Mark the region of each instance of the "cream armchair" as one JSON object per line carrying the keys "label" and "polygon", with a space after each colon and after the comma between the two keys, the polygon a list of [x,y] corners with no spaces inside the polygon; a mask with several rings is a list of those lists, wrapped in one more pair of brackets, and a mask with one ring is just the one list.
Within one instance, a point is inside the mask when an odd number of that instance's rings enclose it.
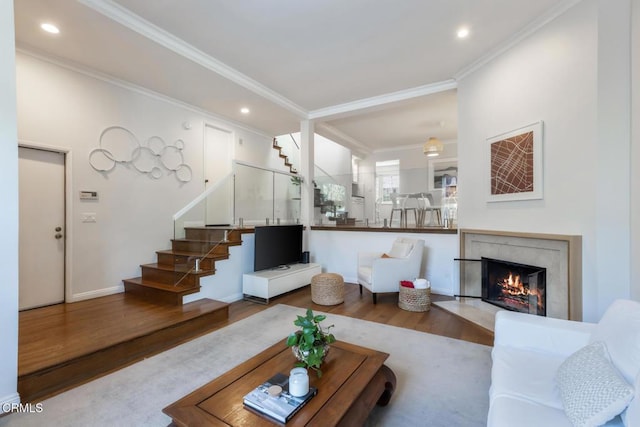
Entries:
{"label": "cream armchair", "polygon": [[399,281],[404,280],[413,280],[420,276],[424,246],[424,240],[403,238],[397,238],[389,252],[385,253],[362,252],[358,254],[358,280],[361,295],[363,286],[372,292],[374,305],[377,301],[376,293],[399,292]]}

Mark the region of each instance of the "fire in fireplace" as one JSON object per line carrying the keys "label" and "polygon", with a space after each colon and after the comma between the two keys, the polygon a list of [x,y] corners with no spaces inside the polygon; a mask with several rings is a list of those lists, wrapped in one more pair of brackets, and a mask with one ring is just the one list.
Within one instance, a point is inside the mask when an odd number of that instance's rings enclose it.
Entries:
{"label": "fire in fireplace", "polygon": [[546,268],[482,257],[482,300],[505,309],[544,316],[546,316]]}

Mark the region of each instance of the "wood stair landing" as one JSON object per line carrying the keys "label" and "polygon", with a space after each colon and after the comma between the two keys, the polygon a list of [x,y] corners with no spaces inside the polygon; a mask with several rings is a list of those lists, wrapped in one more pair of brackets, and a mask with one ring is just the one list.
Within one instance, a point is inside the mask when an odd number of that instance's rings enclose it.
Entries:
{"label": "wood stair landing", "polygon": [[[156,251],[157,263],[141,265],[141,276],[123,280],[125,292],[139,296],[149,301],[162,304],[181,305],[185,295],[196,293],[200,290],[200,278],[216,274],[215,262],[229,259],[229,247],[242,244],[240,230],[215,227],[191,227],[185,229],[185,239],[173,239],[171,249]],[[200,259],[199,271],[194,271],[196,259]],[[228,240],[224,241],[225,230]]]}
{"label": "wood stair landing", "polygon": [[73,303],[63,304],[23,311],[19,315],[18,389],[22,402],[33,402],[81,384],[109,372],[168,349],[212,330],[226,325],[229,313],[229,304],[204,298],[181,306],[159,305],[125,293],[112,295]]}

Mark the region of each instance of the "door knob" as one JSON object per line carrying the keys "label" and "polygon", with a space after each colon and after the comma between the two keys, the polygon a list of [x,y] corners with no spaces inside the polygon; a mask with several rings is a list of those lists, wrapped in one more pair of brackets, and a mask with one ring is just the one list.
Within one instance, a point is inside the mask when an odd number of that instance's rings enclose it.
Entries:
{"label": "door knob", "polygon": [[55,238],[58,239],[62,238],[63,237],[61,233],[57,233],[56,235],[55,233]]}
{"label": "door knob", "polygon": [[60,227],[56,227],[55,230],[57,232],[59,232],[63,229]]}

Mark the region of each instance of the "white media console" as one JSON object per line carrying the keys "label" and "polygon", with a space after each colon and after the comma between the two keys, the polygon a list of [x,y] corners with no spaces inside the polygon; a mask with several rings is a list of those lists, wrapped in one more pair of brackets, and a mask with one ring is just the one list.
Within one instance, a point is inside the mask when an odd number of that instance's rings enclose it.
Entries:
{"label": "white media console", "polygon": [[315,263],[301,264],[293,264],[284,269],[279,268],[266,270],[243,274],[243,298],[268,303],[269,299],[309,284],[313,276],[321,273],[321,268],[320,264]]}

